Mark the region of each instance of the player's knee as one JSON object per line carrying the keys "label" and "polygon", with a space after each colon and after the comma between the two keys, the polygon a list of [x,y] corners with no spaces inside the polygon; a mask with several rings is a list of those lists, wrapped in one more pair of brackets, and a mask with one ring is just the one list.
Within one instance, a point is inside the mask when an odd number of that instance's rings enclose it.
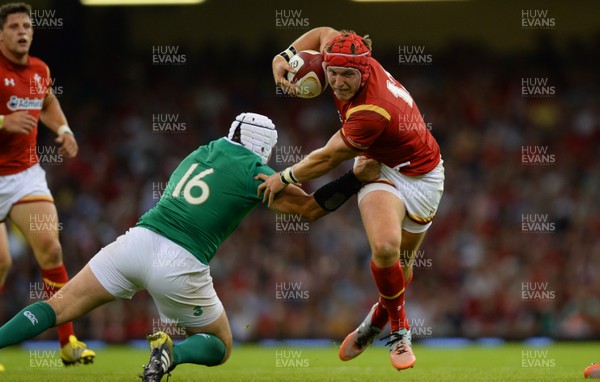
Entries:
{"label": "player's knee", "polygon": [[42,268],[47,269],[54,268],[62,264],[62,249],[60,244],[58,240],[49,238],[48,239],[44,239],[39,242],[36,251],[36,257],[38,260],[39,264]]}
{"label": "player's knee", "polygon": [[11,268],[13,261],[12,263],[12,259],[9,254],[4,255],[0,256],[0,271],[6,271]]}
{"label": "player's knee", "polygon": [[388,240],[380,240],[373,242],[371,246],[372,250],[372,254],[373,260],[376,264],[378,263],[393,264],[399,259],[400,251],[400,241],[394,239]]}

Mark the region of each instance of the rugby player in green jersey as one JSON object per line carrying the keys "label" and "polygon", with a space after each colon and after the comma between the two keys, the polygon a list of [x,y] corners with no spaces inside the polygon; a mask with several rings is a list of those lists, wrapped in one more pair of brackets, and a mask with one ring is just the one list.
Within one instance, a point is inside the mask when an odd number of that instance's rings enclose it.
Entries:
{"label": "rugby player in green jersey", "polygon": [[[143,215],[136,225],[103,249],[56,295],[46,301],[29,305],[0,328],[0,349],[38,335],[47,329],[78,318],[101,305],[119,298],[130,298],[139,290],[147,290],[152,297],[164,322],[175,322],[187,331],[188,338],[175,346],[167,334],[160,331],[149,336],[151,356],[142,376],[142,381],[159,381],[179,364],[188,363],[211,366],[222,364],[228,359],[231,350],[232,334],[226,314],[213,286],[209,264],[218,248],[252,209],[263,200],[257,193],[259,183],[276,172],[266,165],[277,139],[277,132],[270,118],[254,113],[242,113],[232,122],[228,136],[200,147],[185,158],[173,172],[164,193],[156,206]],[[300,214],[309,219],[317,219],[336,209],[360,189],[363,183],[379,177],[379,162],[363,158],[356,162],[353,170],[308,195],[300,187],[288,186],[268,207],[278,212]]]}

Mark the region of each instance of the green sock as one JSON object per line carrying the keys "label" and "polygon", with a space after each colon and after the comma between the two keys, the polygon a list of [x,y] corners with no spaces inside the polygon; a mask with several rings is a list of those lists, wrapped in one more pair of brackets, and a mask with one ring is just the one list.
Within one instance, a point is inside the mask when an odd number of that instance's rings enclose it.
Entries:
{"label": "green sock", "polygon": [[53,309],[45,302],[37,302],[26,307],[0,328],[0,348],[2,348],[19,343],[27,339],[37,336],[49,328],[54,327],[56,319],[56,315]]}
{"label": "green sock", "polygon": [[186,363],[190,363],[210,366],[217,365],[225,357],[226,351],[225,344],[217,337],[211,334],[206,334],[202,333],[191,336],[181,343],[175,346],[174,347],[174,361],[175,365]]}

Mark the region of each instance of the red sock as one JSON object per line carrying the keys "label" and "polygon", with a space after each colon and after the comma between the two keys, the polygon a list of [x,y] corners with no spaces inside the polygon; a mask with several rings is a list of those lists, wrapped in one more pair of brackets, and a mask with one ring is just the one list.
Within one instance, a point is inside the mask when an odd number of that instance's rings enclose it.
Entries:
{"label": "red sock", "polygon": [[391,267],[385,268],[378,268],[371,260],[371,270],[380,294],[380,302],[382,302],[388,313],[391,326],[391,331],[397,331],[402,327],[406,327],[406,323],[404,308],[404,293],[405,289],[403,272],[399,261]]}
{"label": "red sock", "polygon": [[[52,269],[42,269],[41,271],[44,287],[44,291],[48,298],[55,294],[56,292],[66,284],[69,278],[64,264]],[[68,322],[57,327],[60,345],[61,347],[68,343],[68,339],[70,335],[74,335],[73,325],[72,322]]]}
{"label": "red sock", "polygon": [[[381,329],[383,329],[389,320],[389,316],[382,297],[380,296],[377,307],[372,317],[372,321],[371,325]],[[405,283],[405,289],[407,289],[413,278],[414,274],[412,272],[409,278]],[[406,320],[404,327],[409,328],[410,324]]]}

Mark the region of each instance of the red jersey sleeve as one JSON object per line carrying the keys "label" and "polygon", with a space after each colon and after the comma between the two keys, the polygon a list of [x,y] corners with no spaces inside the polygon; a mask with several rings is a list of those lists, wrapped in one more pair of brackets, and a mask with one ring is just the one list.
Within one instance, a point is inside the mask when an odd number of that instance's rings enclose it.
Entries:
{"label": "red jersey sleeve", "polygon": [[349,147],[356,150],[363,151],[367,150],[373,143],[384,131],[387,127],[391,118],[388,112],[383,108],[379,106],[366,104],[357,106],[348,110],[341,131],[342,138]]}

